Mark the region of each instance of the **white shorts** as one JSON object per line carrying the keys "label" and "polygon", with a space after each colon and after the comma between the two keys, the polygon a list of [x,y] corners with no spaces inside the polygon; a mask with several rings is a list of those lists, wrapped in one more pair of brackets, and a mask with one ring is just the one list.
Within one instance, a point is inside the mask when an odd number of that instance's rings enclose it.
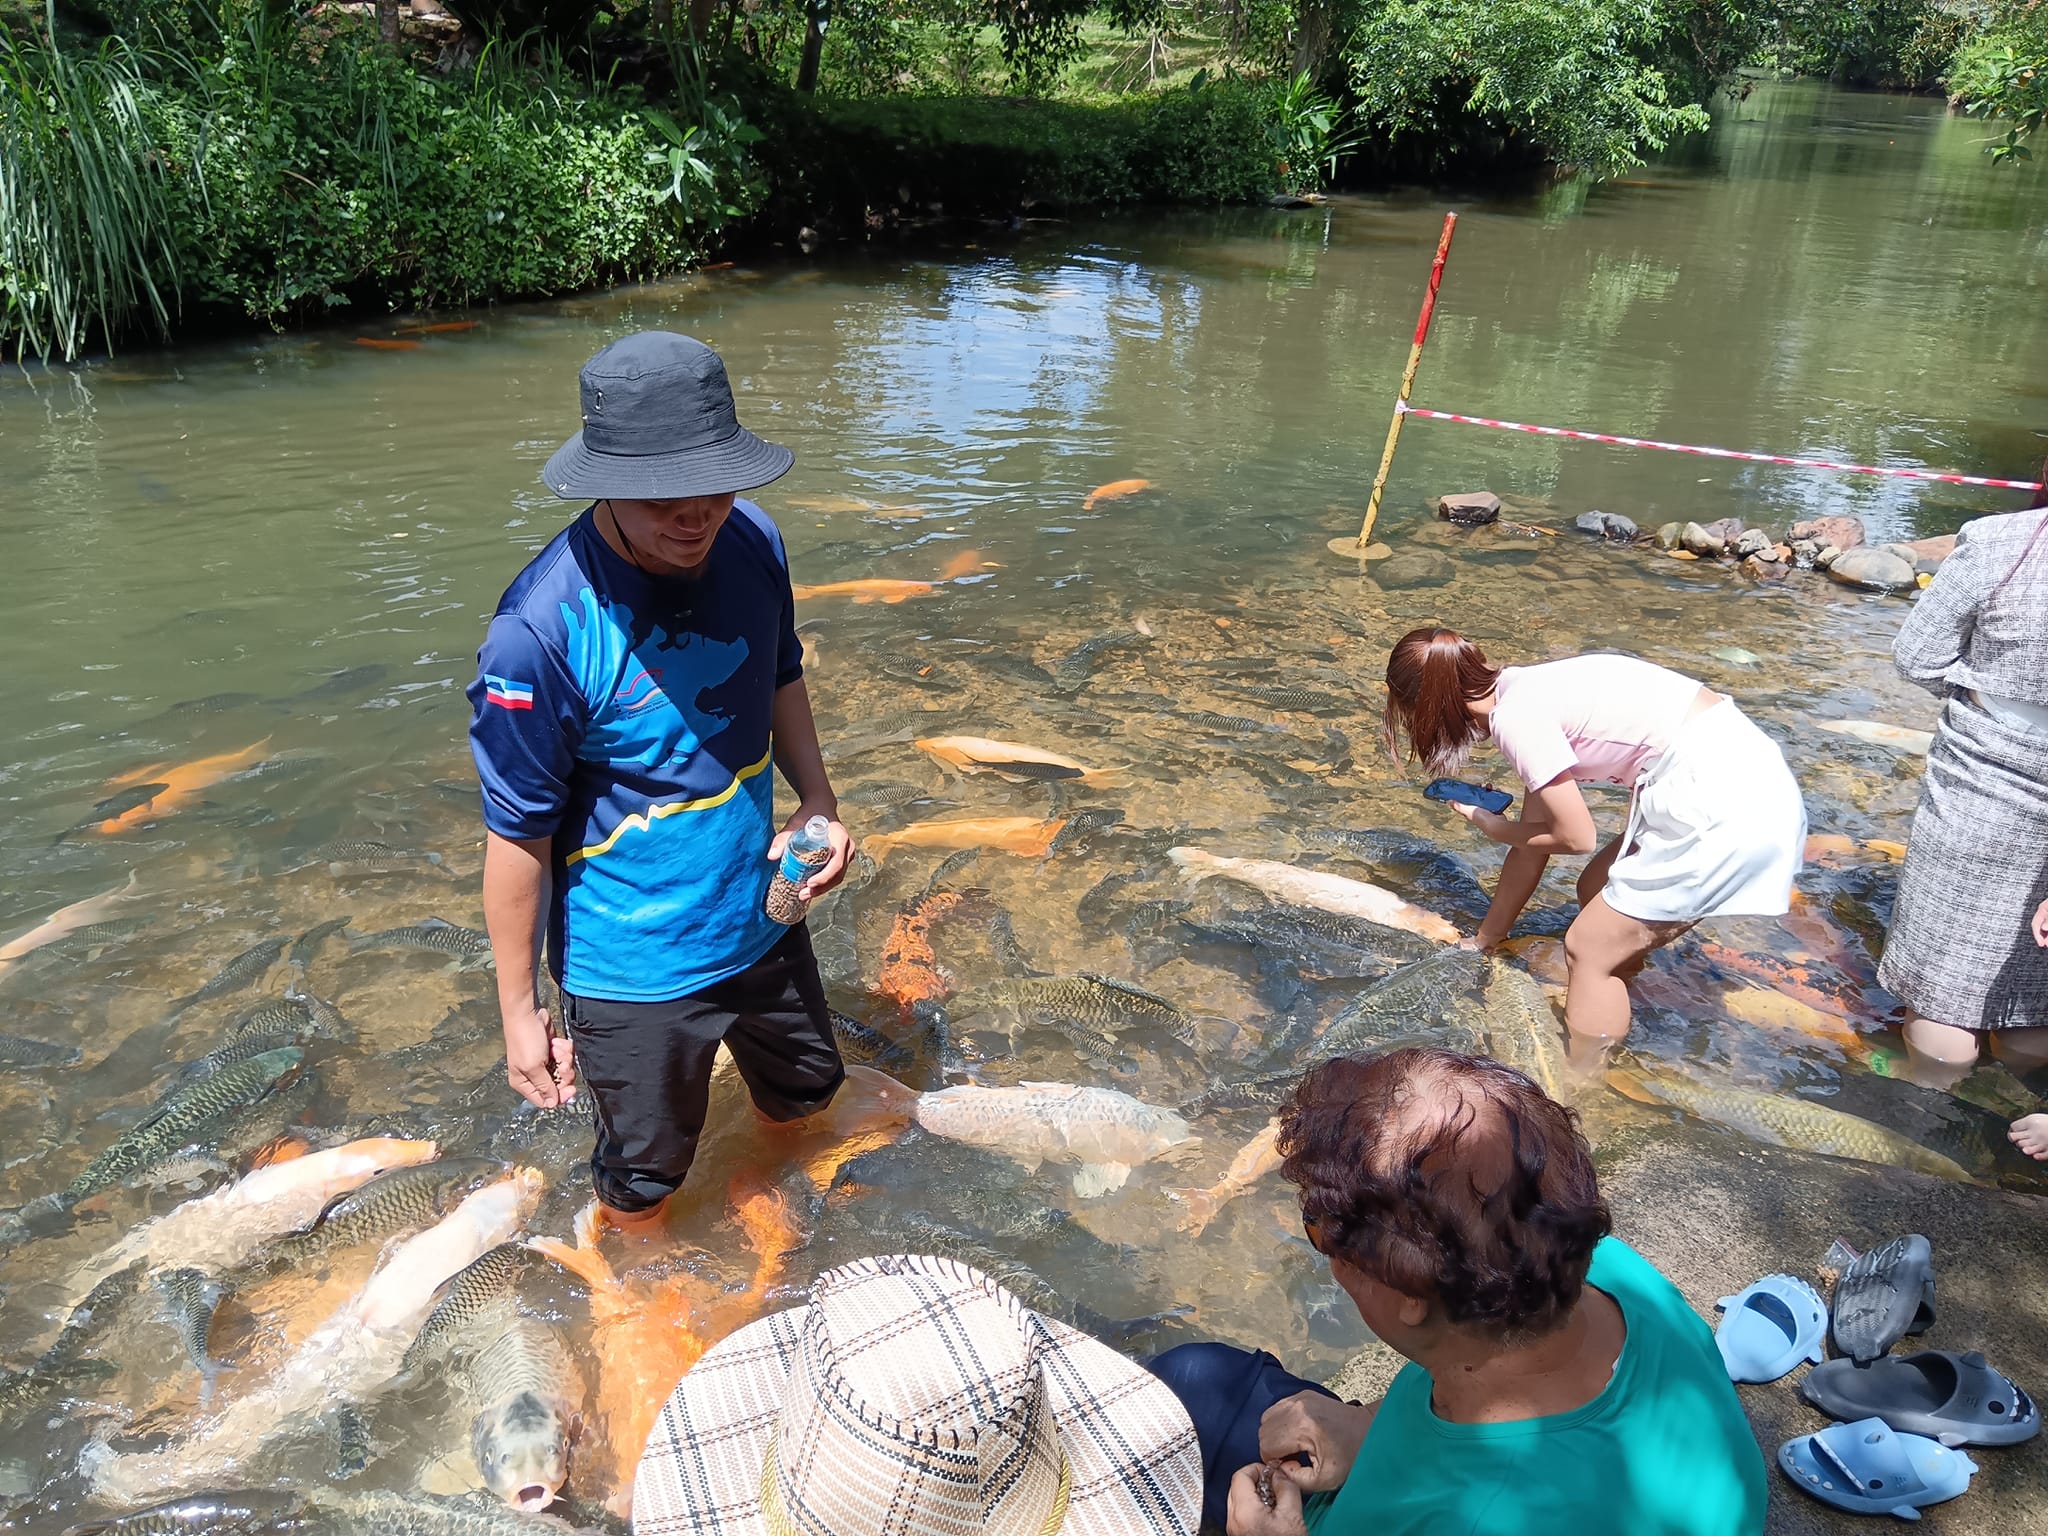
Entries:
{"label": "white shorts", "polygon": [[1779,748],[1728,699],[1685,721],[1661,759],[1638,779],[1623,851],[1612,867],[1603,894],[1614,909],[1645,922],[1691,921],[1714,916],[1777,916],[1788,912],[1793,883],[1803,858],[1807,821],[1801,794]]}

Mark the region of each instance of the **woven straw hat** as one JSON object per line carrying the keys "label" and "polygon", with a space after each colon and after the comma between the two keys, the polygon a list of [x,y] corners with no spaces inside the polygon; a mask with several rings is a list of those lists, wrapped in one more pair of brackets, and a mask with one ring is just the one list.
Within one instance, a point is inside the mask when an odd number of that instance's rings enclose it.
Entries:
{"label": "woven straw hat", "polygon": [[1192,1423],[1172,1392],[1150,1373],[1099,1342],[1034,1312],[978,1270],[936,1257],[892,1256],[859,1260],[818,1277],[809,1306],[772,1315],[738,1331],[708,1351],[679,1383],[650,1434],[637,1474],[632,1518],[636,1536],[1053,1536],[1193,1536],[1200,1517],[1204,1473]]}

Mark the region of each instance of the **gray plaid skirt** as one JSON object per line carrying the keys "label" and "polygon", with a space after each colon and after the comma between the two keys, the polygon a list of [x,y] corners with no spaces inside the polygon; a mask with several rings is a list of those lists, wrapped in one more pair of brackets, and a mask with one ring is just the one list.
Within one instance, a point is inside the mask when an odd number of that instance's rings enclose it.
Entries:
{"label": "gray plaid skirt", "polygon": [[2048,893],[2048,733],[2019,729],[1994,718],[1960,690],[1947,701],[1928,758],[1891,927],[1879,970],[1880,982],[1924,1018],[1973,1030],[2048,1026],[2048,950],[2033,943],[2030,917]]}

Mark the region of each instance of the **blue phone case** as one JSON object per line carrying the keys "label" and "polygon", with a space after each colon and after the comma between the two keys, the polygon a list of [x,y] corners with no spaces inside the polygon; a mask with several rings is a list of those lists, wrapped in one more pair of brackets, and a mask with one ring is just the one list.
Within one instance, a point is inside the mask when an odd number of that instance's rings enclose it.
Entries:
{"label": "blue phone case", "polygon": [[1427,786],[1423,792],[1426,797],[1438,801],[1470,804],[1497,814],[1505,812],[1513,803],[1514,797],[1508,792],[1490,789],[1451,778],[1439,778]]}

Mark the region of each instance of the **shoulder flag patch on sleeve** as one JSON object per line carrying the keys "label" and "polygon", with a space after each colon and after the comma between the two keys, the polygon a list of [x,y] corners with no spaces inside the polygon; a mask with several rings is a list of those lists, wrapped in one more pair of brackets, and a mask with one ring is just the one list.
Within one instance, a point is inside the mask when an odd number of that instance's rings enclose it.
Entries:
{"label": "shoulder flag patch on sleeve", "polygon": [[517,681],[490,674],[483,674],[486,685],[486,699],[488,703],[512,710],[532,710],[534,692],[532,684]]}

